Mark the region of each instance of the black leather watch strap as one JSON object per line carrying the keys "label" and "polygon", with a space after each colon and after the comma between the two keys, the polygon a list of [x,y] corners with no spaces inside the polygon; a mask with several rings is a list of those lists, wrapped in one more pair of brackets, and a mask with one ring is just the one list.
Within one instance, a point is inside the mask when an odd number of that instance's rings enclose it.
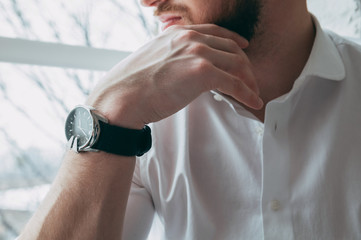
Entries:
{"label": "black leather watch strap", "polygon": [[111,125],[103,122],[99,120],[100,130],[100,135],[96,143],[91,148],[111,153],[124,156],[141,156],[145,153],[151,148],[152,142],[151,133],[151,129],[147,126],[140,130],[130,129],[124,128],[117,126]]}

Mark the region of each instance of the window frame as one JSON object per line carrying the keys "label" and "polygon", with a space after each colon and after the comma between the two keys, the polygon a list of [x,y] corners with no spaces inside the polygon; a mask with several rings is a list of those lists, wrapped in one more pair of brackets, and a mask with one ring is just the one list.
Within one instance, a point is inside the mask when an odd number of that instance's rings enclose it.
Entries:
{"label": "window frame", "polygon": [[15,38],[0,37],[0,62],[47,66],[66,68],[83,69],[99,71],[108,71],[116,64],[130,54],[130,52],[97,48],[80,46],[76,46],[64,44],[38,41]]}

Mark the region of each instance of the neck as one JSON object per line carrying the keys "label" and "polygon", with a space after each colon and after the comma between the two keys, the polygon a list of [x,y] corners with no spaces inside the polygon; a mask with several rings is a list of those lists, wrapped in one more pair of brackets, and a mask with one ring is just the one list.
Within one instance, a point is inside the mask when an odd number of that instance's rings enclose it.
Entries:
{"label": "neck", "polygon": [[[257,79],[260,90],[260,96],[263,100],[265,105],[270,101],[289,92],[292,88],[293,84],[302,71],[309,57],[313,44],[315,36],[315,31],[311,16],[307,10],[305,1],[289,1],[291,6],[286,6],[282,3],[272,4],[272,12],[265,5],[263,11],[264,13],[261,17],[259,27],[255,36],[246,52],[253,66],[253,69]],[[248,109],[262,121],[264,120],[265,107],[258,111]],[[274,7],[275,5],[280,7]]]}

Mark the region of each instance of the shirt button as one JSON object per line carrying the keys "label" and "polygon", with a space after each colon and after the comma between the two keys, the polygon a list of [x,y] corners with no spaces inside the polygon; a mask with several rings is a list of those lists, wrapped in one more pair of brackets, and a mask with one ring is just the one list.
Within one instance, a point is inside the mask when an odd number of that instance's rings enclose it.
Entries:
{"label": "shirt button", "polygon": [[259,126],[255,128],[255,132],[260,136],[262,136],[264,133],[264,128],[260,126]]}
{"label": "shirt button", "polygon": [[221,101],[223,100],[223,97],[217,94],[216,94],[213,96],[215,100],[220,102]]}
{"label": "shirt button", "polygon": [[274,211],[278,211],[279,210],[281,206],[280,207],[280,202],[277,200],[273,200],[271,203],[271,209]]}

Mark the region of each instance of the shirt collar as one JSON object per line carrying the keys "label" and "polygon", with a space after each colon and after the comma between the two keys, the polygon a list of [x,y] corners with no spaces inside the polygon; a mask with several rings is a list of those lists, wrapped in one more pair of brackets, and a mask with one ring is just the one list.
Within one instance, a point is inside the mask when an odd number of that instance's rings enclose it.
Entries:
{"label": "shirt collar", "polygon": [[[312,15],[313,22],[316,30],[316,34],[313,46],[308,60],[303,70],[300,75],[296,80],[291,91],[278,98],[272,101],[282,101],[294,93],[305,81],[306,77],[317,77],[330,80],[339,81],[343,80],[346,76],[345,69],[342,59],[335,44],[332,40],[330,36],[322,29],[316,17]],[[226,101],[233,110],[246,117],[253,119],[258,120],[253,114],[249,112],[240,105],[237,101],[230,97],[216,90],[211,91],[215,97],[219,101]]]}
{"label": "shirt collar", "polygon": [[313,20],[316,30],[316,34],[314,44],[312,49],[308,60],[299,78],[303,78],[309,76],[314,76],[326,79],[338,81],[342,80],[346,77],[345,68],[342,59],[334,43],[330,37],[321,27],[316,17],[312,15]]}

